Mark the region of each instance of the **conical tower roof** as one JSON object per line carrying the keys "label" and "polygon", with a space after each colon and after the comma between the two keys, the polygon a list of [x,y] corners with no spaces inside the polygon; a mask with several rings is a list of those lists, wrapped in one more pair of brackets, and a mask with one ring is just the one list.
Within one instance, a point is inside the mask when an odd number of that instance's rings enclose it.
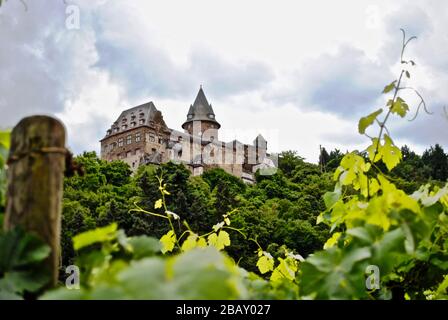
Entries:
{"label": "conical tower roof", "polygon": [[185,125],[193,121],[206,121],[216,123],[220,128],[220,124],[216,121],[214,112],[212,107],[209,103],[201,86],[199,90],[193,105],[190,105],[189,112],[188,110],[187,118],[186,122],[181,126],[185,129]]}

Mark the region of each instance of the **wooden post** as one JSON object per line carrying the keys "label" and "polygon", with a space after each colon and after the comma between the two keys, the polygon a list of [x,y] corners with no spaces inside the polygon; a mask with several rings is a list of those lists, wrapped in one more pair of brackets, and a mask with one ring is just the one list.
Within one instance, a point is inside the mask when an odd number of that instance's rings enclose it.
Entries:
{"label": "wooden post", "polygon": [[8,230],[18,225],[22,226],[28,232],[34,233],[49,245],[52,250],[47,262],[48,267],[52,275],[52,280],[50,284],[54,286],[57,282],[60,250],[60,235],[61,207],[66,154],[65,143],[65,129],[62,123],[53,118],[45,116],[33,116],[22,119],[12,131],[10,154],[8,161],[8,184],[6,210],[4,228]]}

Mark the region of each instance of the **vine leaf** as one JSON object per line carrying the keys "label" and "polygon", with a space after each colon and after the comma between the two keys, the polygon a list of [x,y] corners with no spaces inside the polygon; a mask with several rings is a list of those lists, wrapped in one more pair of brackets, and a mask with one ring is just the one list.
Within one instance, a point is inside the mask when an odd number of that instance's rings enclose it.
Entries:
{"label": "vine leaf", "polygon": [[154,208],[157,209],[161,208],[163,203],[162,200],[163,199],[160,199],[156,201],[154,205]]}
{"label": "vine leaf", "polygon": [[161,237],[160,241],[163,247],[162,248],[162,253],[171,252],[174,248],[176,241],[176,236],[173,230],[170,230],[168,233]]}
{"label": "vine leaf", "polygon": [[362,117],[359,121],[358,126],[358,130],[360,134],[364,134],[366,129],[371,125],[372,125],[375,120],[379,114],[381,114],[383,110],[382,108],[381,108],[376,111],[372,113],[365,117]]}
{"label": "vine leaf", "polygon": [[324,249],[328,249],[334,246],[338,241],[341,236],[341,233],[339,232],[335,232],[326,242],[323,247]]}
{"label": "vine leaf", "polygon": [[196,247],[197,245],[197,240],[198,236],[195,234],[190,234],[184,242],[183,241],[182,248],[181,246],[182,251],[188,251]]}
{"label": "vine leaf", "polygon": [[274,258],[267,252],[265,252],[261,250],[259,250],[258,255],[259,255],[259,259],[256,265],[261,273],[264,274],[274,269]]}
{"label": "vine leaf", "polygon": [[400,161],[402,157],[401,150],[393,144],[392,140],[391,139],[388,135],[384,135],[385,142],[383,147],[382,148],[382,159],[384,163],[389,171],[393,169]]}
{"label": "vine leaf", "polygon": [[226,231],[220,230],[219,234],[215,233],[212,233],[208,238],[209,245],[215,247],[219,250],[221,250],[230,245],[230,239],[229,235]]}
{"label": "vine leaf", "polygon": [[395,80],[392,82],[384,88],[382,93],[386,94],[393,90],[394,88],[395,90],[395,85],[397,81],[398,80]]}
{"label": "vine leaf", "polygon": [[391,107],[391,112],[397,114],[402,117],[402,118],[406,116],[407,112],[409,111],[409,107],[408,105],[402,98],[398,97],[397,98],[393,103],[392,100],[390,100],[388,101],[387,105]]}
{"label": "vine leaf", "polygon": [[82,233],[77,235],[73,237],[73,246],[75,250],[79,250],[92,244],[100,242],[101,243],[111,241],[116,239],[118,234],[117,231],[117,223],[112,223],[111,225],[104,227],[99,228]]}

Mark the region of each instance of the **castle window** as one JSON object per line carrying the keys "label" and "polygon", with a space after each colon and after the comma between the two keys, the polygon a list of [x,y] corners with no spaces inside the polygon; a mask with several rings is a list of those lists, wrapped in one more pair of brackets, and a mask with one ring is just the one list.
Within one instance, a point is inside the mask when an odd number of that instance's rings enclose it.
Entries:
{"label": "castle window", "polygon": [[192,113],[191,115],[190,113],[187,117],[188,119],[192,119],[193,117]]}
{"label": "castle window", "polygon": [[131,127],[135,127],[136,126],[136,122],[131,122]]}
{"label": "castle window", "polygon": [[127,129],[127,125],[126,124],[122,126],[122,129],[125,130]]}
{"label": "castle window", "polygon": [[123,138],[119,138],[121,139],[118,139],[118,146],[121,147],[125,144],[124,143]]}
{"label": "castle window", "polygon": [[111,143],[109,146],[109,150],[113,151],[112,150],[114,149],[115,145],[115,143]]}
{"label": "castle window", "polygon": [[143,112],[139,114],[139,117],[142,118],[144,117],[144,113]]}
{"label": "castle window", "polygon": [[115,128],[114,129],[114,133],[115,133],[119,132],[119,128],[117,127]]}
{"label": "castle window", "polygon": [[130,136],[127,136],[127,143],[128,145],[132,143],[132,135],[128,135]]}
{"label": "castle window", "polygon": [[140,142],[141,140],[141,133],[136,133],[135,138],[135,140],[136,142]]}
{"label": "castle window", "polygon": [[110,135],[111,134],[111,130],[109,130],[111,129],[107,130],[107,135]]}
{"label": "castle window", "polygon": [[212,114],[210,114],[208,115],[210,119],[214,119],[214,115]]}
{"label": "castle window", "polygon": [[124,118],[122,119],[122,123],[124,123],[128,121],[126,120],[128,119]]}
{"label": "castle window", "polygon": [[140,125],[143,125],[145,121],[144,119],[140,119],[139,122]]}
{"label": "castle window", "polygon": [[162,144],[162,140],[159,136],[158,138],[158,143],[161,144]]}
{"label": "castle window", "polygon": [[151,134],[150,134],[149,138],[150,136],[150,142],[155,142],[155,136]]}

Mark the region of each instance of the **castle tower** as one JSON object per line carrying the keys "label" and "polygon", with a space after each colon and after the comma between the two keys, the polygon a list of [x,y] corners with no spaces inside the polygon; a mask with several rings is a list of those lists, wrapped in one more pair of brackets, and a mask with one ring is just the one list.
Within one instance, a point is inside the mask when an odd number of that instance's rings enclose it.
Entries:
{"label": "castle tower", "polygon": [[204,140],[209,140],[214,141],[218,140],[218,131],[221,125],[216,121],[214,112],[212,108],[211,104],[208,103],[207,99],[201,86],[194,102],[190,107],[187,116],[187,120],[183,123],[182,128],[187,132],[192,135],[200,137]]}

